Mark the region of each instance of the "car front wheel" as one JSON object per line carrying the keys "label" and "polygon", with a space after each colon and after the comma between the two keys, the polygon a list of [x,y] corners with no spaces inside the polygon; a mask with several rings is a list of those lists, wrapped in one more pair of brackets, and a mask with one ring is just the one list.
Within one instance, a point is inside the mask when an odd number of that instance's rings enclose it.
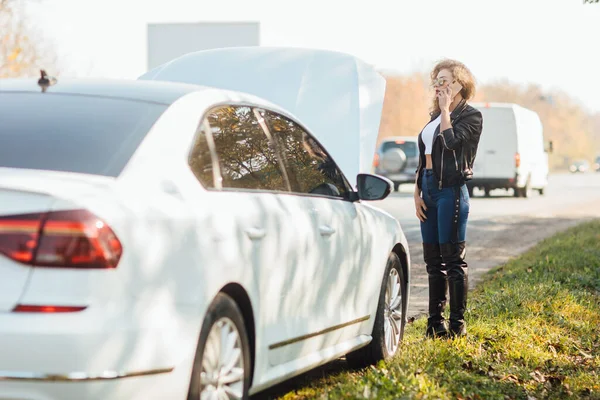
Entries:
{"label": "car front wheel", "polygon": [[406,282],[400,260],[396,254],[392,253],[388,259],[385,273],[381,288],[371,341],[368,345],[349,354],[346,357],[348,364],[354,369],[376,364],[380,360],[389,358],[395,355],[402,340],[405,326]]}
{"label": "car front wheel", "polygon": [[204,319],[196,352],[188,396],[188,400],[222,399],[248,399],[251,371],[250,354],[248,338],[240,309],[232,298],[220,292],[216,297],[209,309]]}

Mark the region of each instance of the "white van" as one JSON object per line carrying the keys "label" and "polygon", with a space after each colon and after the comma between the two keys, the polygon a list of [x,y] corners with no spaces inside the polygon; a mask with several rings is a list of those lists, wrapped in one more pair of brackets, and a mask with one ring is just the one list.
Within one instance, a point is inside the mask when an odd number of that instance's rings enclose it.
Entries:
{"label": "white van", "polygon": [[468,182],[469,194],[473,195],[473,188],[483,189],[488,197],[491,190],[500,188],[507,189],[513,189],[515,197],[528,197],[532,189],[543,195],[548,182],[548,152],[552,152],[552,142],[549,143],[548,151],[546,151],[541,121],[537,113],[513,103],[475,103],[471,105],[481,111],[483,116],[483,129],[474,166],[474,179]]}

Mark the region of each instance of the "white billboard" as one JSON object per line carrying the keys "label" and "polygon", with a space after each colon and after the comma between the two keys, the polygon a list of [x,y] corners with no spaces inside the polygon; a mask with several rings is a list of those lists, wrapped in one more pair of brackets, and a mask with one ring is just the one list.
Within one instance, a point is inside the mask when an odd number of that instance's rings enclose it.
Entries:
{"label": "white billboard", "polygon": [[200,23],[168,23],[148,24],[147,43],[148,70],[180,56],[191,52],[210,49],[241,46],[260,46],[260,22],[202,22]]}

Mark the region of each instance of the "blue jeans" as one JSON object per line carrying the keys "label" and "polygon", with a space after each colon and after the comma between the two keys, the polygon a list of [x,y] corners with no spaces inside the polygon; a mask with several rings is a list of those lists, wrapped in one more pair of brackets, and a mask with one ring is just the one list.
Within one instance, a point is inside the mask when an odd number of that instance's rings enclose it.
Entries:
{"label": "blue jeans", "polygon": [[468,190],[466,185],[439,189],[438,182],[432,170],[425,170],[422,177],[422,196],[427,207],[427,211],[425,213],[427,218],[425,222],[421,222],[421,231],[423,243],[428,244],[440,244],[464,242],[466,239],[466,232],[468,216],[470,207]]}

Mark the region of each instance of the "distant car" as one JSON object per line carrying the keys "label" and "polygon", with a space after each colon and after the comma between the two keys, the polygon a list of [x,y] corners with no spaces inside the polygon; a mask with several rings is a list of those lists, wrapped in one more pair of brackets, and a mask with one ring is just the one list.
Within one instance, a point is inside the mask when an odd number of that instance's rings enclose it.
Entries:
{"label": "distant car", "polygon": [[593,165],[593,167],[596,172],[600,172],[600,156],[597,156]]}
{"label": "distant car", "polygon": [[574,162],[573,162],[569,169],[571,173],[585,172],[589,170],[590,166],[589,162],[586,160],[578,160]]}
{"label": "distant car", "polygon": [[241,399],[344,355],[351,366],[365,366],[393,356],[401,348],[409,291],[410,260],[407,241],[397,219],[365,202],[384,199],[393,189],[390,180],[360,172],[371,168],[385,91],[385,80],[373,69],[351,56],[327,51],[255,47],[217,50],[188,54],[136,80],[61,80],[48,87],[48,79],[1,80],[0,94],[0,399],[88,400]]}
{"label": "distant car", "polygon": [[375,174],[386,177],[392,181],[394,185],[394,189],[396,192],[401,184],[410,183],[415,183],[416,171],[419,161],[418,137],[388,137],[381,142],[377,150],[374,163],[375,167]]}

